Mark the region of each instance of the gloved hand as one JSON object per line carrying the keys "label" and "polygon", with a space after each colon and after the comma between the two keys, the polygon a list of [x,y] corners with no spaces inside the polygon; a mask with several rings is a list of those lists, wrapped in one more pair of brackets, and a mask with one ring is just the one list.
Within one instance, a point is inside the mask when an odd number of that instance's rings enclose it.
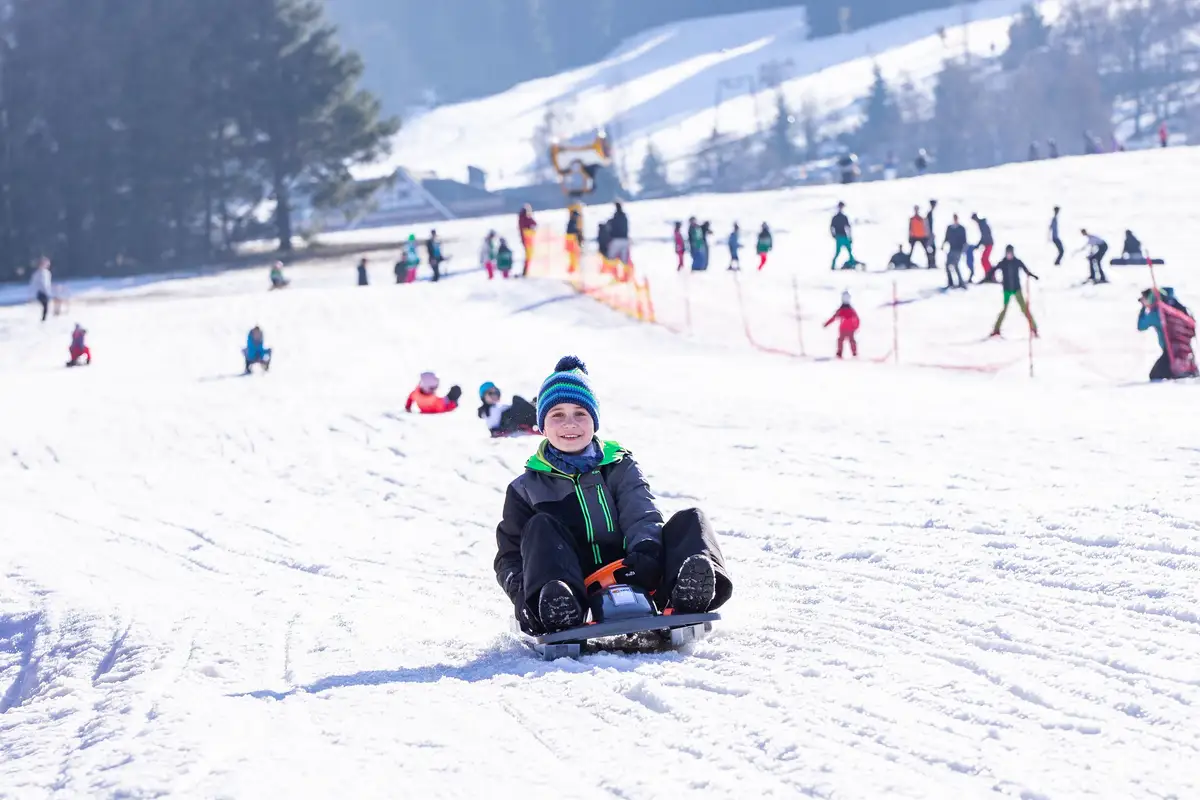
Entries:
{"label": "gloved hand", "polygon": [[652,541],[642,541],[627,553],[624,559],[625,571],[627,579],[630,583],[648,590],[657,589],[660,584],[662,576],[662,553],[660,545]]}
{"label": "gloved hand", "polygon": [[449,401],[452,402],[457,403],[462,394],[462,390],[458,385],[454,385],[449,390],[446,396]]}

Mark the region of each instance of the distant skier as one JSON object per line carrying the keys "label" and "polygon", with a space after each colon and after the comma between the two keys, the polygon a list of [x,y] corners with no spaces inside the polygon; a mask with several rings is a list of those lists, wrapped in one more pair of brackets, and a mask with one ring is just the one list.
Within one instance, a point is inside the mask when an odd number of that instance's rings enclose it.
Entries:
{"label": "distant skier", "polygon": [[838,259],[844,249],[848,255],[847,268],[853,268],[857,263],[852,250],[852,229],[850,221],[844,212],[845,202],[839,202],[837,206],[837,213],[832,217],[830,225],[830,233],[835,241],[835,252],[831,266],[831,270],[838,270]]}
{"label": "distant skier", "polygon": [[415,404],[419,412],[425,414],[436,414],[449,412],[456,409],[461,395],[461,389],[458,385],[452,386],[445,397],[439,397],[435,394],[441,383],[434,372],[423,372],[420,376],[418,386],[409,394],[405,406],[405,411],[411,413]]}
{"label": "distant skier", "polygon": [[1001,327],[1005,317],[1010,300],[1015,299],[1028,322],[1032,336],[1038,337],[1038,329],[1026,302],[1021,286],[1021,271],[1034,280],[1039,280],[1038,276],[1032,273],[1023,262],[1016,258],[1013,246],[1008,244],[1005,253],[1005,258],[996,265],[995,271],[1001,273],[1003,290],[1003,307],[995,322],[991,336],[996,337],[1001,336]]}
{"label": "distant skier", "polygon": [[492,382],[486,382],[479,387],[481,403],[477,413],[487,426],[493,438],[521,433],[536,433],[536,409],[530,402],[519,396],[514,396],[512,404],[500,402],[502,395],[498,387]]}
{"label": "distant skier", "polygon": [[1060,155],[1057,143],[1055,139],[1052,138],[1047,141],[1048,155],[1049,159],[1057,159]]}
{"label": "distant skier", "polygon": [[257,325],[248,332],[246,347],[243,351],[245,362],[245,374],[251,374],[253,364],[260,364],[265,372],[269,370],[273,349],[265,347],[263,330]]}
{"label": "distant skier", "polygon": [[527,277],[534,250],[537,224],[534,218],[531,205],[525,204],[519,212],[518,221],[518,226],[524,250],[524,260],[521,277]]}
{"label": "distant skier", "polygon": [[368,261],[366,257],[360,259],[357,265],[357,286],[365,286],[369,285],[369,281],[367,269]]}
{"label": "distant skier", "polygon": [[914,161],[914,165],[917,175],[923,175],[927,170],[929,166],[929,157],[925,148],[920,148]]}
{"label": "distant skier", "polygon": [[936,245],[936,232],[934,218],[934,212],[937,205],[937,201],[931,199],[929,209],[925,218],[927,237],[925,242],[925,246],[927,258],[927,268],[932,269],[936,269],[936,257],[938,251]]}
{"label": "distant skier", "polygon": [[500,237],[496,258],[497,267],[504,279],[508,279],[513,266],[513,254],[504,237]]}
{"label": "distant skier", "polygon": [[283,264],[280,260],[273,263],[269,275],[271,286],[271,290],[274,290],[286,288],[290,283],[283,274]]}
{"label": "distant skier", "polygon": [[733,592],[713,526],[699,509],[681,510],[665,523],[640,467],[619,443],[597,439],[599,405],[584,363],[570,356],[560,359],[553,373],[543,383],[537,399],[537,422],[546,439],[527,463],[524,472],[509,485],[499,526],[494,567],[497,580],[512,603],[522,630],[535,635],[584,625],[588,598],[585,577],[602,567],[623,559],[620,580],[650,593],[657,608],[681,614],[714,610],[727,601]]}
{"label": "distant skier", "polygon": [[763,222],[757,237],[756,246],[756,251],[759,256],[760,262],[757,270],[761,271],[765,266],[769,254],[773,248],[773,237],[767,222]]}
{"label": "distant skier", "polygon": [[981,259],[981,264],[984,274],[979,283],[990,282],[995,282],[995,278],[992,274],[993,267],[990,260],[994,242],[992,230],[987,219],[972,213],[971,218],[977,225],[979,229],[979,239],[978,246],[982,248]]}
{"label": "distant skier", "polygon": [[857,346],[855,335],[860,326],[860,320],[858,315],[851,303],[851,297],[849,291],[843,291],[841,298],[841,305],[822,327],[827,327],[838,319],[839,323],[836,357],[839,359],[843,358],[843,346],[845,342],[849,342],[851,352],[853,357],[857,358]]}
{"label": "distant skier", "polygon": [[1169,136],[1167,124],[1164,120],[1160,125],[1158,132],[1158,137],[1160,141],[1160,147],[1165,148],[1168,146]]}
{"label": "distant skier", "polygon": [[85,364],[90,365],[92,359],[89,347],[86,344],[85,338],[87,331],[78,324],[76,324],[72,333],[71,342],[69,347],[70,361],[65,365],[70,366],[77,366],[81,358],[86,358]]}
{"label": "distant skier", "polygon": [[739,254],[741,246],[740,243],[740,230],[739,225],[735,222],[732,231],[729,236],[727,242],[730,255],[730,262],[728,270],[733,270],[740,271],[740,261]]}
{"label": "distant skier", "polygon": [[682,223],[677,220],[674,224],[674,244],[678,262],[677,271],[682,271],[684,267],[684,257],[687,249],[685,240],[682,231]]}
{"label": "distant skier", "polygon": [[631,265],[629,221],[620,201],[614,204],[615,211],[609,222],[609,233],[610,239],[608,248],[606,252],[609,258],[627,266]]}
{"label": "distant skier", "polygon": [[700,227],[695,217],[690,217],[688,222],[687,237],[689,254],[691,259],[691,271],[701,271],[707,269],[704,247],[704,242]]}
{"label": "distant skier", "polygon": [[441,264],[446,260],[443,255],[441,241],[438,237],[436,230],[431,230],[429,237],[426,243],[427,259],[432,271],[432,282],[439,282],[441,275]]}
{"label": "distant skier", "polygon": [[496,237],[495,231],[489,231],[484,239],[479,252],[479,259],[487,274],[489,280],[494,279],[495,273],[496,245],[495,239]]}
{"label": "distant skier", "polygon": [[1101,237],[1091,234],[1085,229],[1081,229],[1081,233],[1086,239],[1085,244],[1074,252],[1079,253],[1087,250],[1090,275],[1088,280],[1093,283],[1109,283],[1103,269],[1102,260],[1108,249],[1108,245]]}
{"label": "distant skier", "polygon": [[1162,353],[1151,369],[1149,379],[1153,382],[1197,376],[1198,372],[1192,342],[1196,332],[1196,321],[1189,311],[1175,296],[1173,288],[1163,287],[1156,298],[1154,289],[1145,289],[1140,298],[1141,306],[1138,319],[1138,331],[1144,331],[1152,328],[1156,331]]}
{"label": "distant skier", "polygon": [[42,305],[42,322],[47,320],[52,292],[52,278],[49,258],[43,257],[38,260],[30,281],[30,289],[36,299]]}
{"label": "distant skier", "polygon": [[967,246],[967,232],[964,226],[960,224],[958,214],[953,214],[952,219],[952,224],[948,226],[944,236],[943,247],[948,249],[946,261],[947,289],[957,288],[962,289],[967,288],[958,265]]}
{"label": "distant skier", "polygon": [[1059,220],[1060,206],[1055,206],[1049,228],[1050,239],[1057,249],[1057,257],[1055,261],[1055,266],[1060,266],[1064,255],[1064,247],[1059,234]]}
{"label": "distant skier", "polygon": [[914,214],[909,221],[909,243],[910,249],[908,255],[911,263],[916,246],[921,246],[924,253],[925,253],[928,267],[930,257],[926,245],[928,238],[928,232],[925,219],[920,213],[918,205],[913,207]]}

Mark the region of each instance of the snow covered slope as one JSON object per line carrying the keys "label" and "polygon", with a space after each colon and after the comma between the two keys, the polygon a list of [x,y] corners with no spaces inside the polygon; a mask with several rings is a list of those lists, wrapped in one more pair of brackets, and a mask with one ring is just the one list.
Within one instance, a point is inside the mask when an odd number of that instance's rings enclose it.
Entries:
{"label": "snow covered slope", "polygon": [[[1009,24],[1025,0],[987,0],[962,7],[913,15],[844,35],[809,41],[801,7],[687,21],[649,31],[624,43],[605,61],[548,78],[527,82],[489,98],[442,107],[405,122],[387,162],[370,170],[370,174],[389,172],[398,166],[436,172],[441,176],[465,181],[467,164],[486,169],[493,189],[533,182],[535,132],[551,110],[556,118],[556,132],[564,139],[608,126],[618,144],[617,160],[624,162],[629,181],[633,181],[650,142],[671,162],[672,179],[684,178],[685,160],[719,123],[721,132],[746,134],[769,125],[774,113],[774,90],[763,87],[753,94],[746,78],[760,79],[762,69],[778,64],[786,97],[794,109],[808,99],[826,116],[844,115],[850,105],[864,96],[872,80],[873,65],[878,63],[888,80],[911,79],[919,88],[933,79],[947,54],[965,50],[984,55],[1007,46]],[[1039,4],[1050,19],[1057,13],[1058,2]]]}
{"label": "snow covered slope", "polygon": [[[0,488],[0,797],[563,797],[1112,798],[1197,796],[1199,672],[1200,455],[1193,432],[1197,385],[1122,386],[1137,375],[1028,377],[773,358],[701,329],[692,339],[628,321],[550,282],[488,282],[461,267],[446,282],[396,287],[377,266],[372,287],[356,288],[351,260],[292,269],[293,288],[268,294],[264,269],[76,296],[73,316],[39,324],[28,307],[0,308]],[[701,505],[717,524],[737,588],[715,637],[678,654],[592,657],[543,665],[504,633],[510,611],[491,574],[494,532],[506,483],[521,469],[533,440],[488,440],[472,406],[438,419],[404,415],[401,403],[422,368],[463,385],[468,402],[485,379],[526,397],[566,351],[589,361],[602,405],[602,431],[635,451],[667,512]],[[1038,248],[1045,207],[1060,196],[1071,221],[1114,232],[1127,220],[1174,264],[1162,272],[1195,305],[1200,286],[1188,273],[1183,225],[1200,161],[1186,152],[1069,160],[1045,166],[855,188],[848,196],[867,256],[891,243],[909,205],[937,191],[947,212],[970,196],[1023,251]],[[872,298],[890,294],[892,274],[828,275],[823,230],[833,196],[826,189],[630,206],[639,261],[658,276],[670,246],[645,239],[658,222],[697,213],[748,225],[770,210],[781,246],[768,273],[742,276],[747,292],[790,293],[792,273],[814,305],[809,347],[831,347],[818,328],[843,286]],[[1114,286],[1071,290],[1078,263],[1057,272],[1026,252],[1048,303],[1044,347],[1067,335],[1099,348],[1153,357],[1151,336],[1130,331],[1142,274],[1117,272]],[[970,339],[989,324],[999,293],[978,288],[905,306],[916,319],[973,319]],[[277,357],[270,375],[241,378],[239,347],[252,324],[262,324]],[[68,330],[76,318],[90,329],[95,366],[63,370]],[[464,260],[491,220],[445,225]],[[731,292],[727,274],[694,277],[695,292]],[[938,283],[935,273],[898,275],[913,294]],[[970,346],[963,357],[983,364],[995,356]]]}

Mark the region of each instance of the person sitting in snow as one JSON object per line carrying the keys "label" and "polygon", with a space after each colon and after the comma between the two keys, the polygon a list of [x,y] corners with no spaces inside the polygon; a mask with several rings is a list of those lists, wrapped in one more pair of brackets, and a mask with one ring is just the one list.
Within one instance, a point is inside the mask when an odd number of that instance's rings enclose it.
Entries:
{"label": "person sitting in snow", "polygon": [[283,263],[280,261],[275,261],[270,270],[270,274],[271,290],[286,288],[290,282],[283,274]]}
{"label": "person sitting in snow", "polygon": [[1138,331],[1144,331],[1153,328],[1157,334],[1162,353],[1151,369],[1149,379],[1153,382],[1197,376],[1197,367],[1192,344],[1196,329],[1195,320],[1186,307],[1176,297],[1172,287],[1163,287],[1156,298],[1154,289],[1145,289],[1140,298],[1141,306],[1138,319]]}
{"label": "person sitting in snow", "polygon": [[718,608],[730,598],[733,588],[714,530],[703,512],[694,508],[678,512],[665,523],[643,474],[631,453],[616,442],[597,439],[599,405],[584,362],[572,356],[561,358],[541,387],[537,402],[537,423],[546,438],[526,464],[525,472],[509,484],[497,533],[498,550],[494,562],[496,578],[513,605],[516,618],[527,633],[553,632],[583,625],[587,605],[586,576],[621,559],[625,564],[619,579],[650,592],[657,608],[675,613],[698,613]]}
{"label": "person sitting in snow", "polygon": [[890,259],[888,265],[888,269],[907,269],[915,267],[910,257],[904,250],[903,244],[899,244],[897,252]]}
{"label": "person sitting in snow", "polygon": [[1123,259],[1136,262],[1144,260],[1141,243],[1130,230],[1126,230],[1123,247]]}
{"label": "person sitting in snow", "polygon": [[530,402],[519,396],[514,396],[512,404],[501,402],[502,393],[495,384],[489,381],[481,385],[479,391],[481,403],[477,413],[487,426],[493,438],[521,433],[536,433],[536,409]]}
{"label": "person sitting in snow", "polygon": [[504,237],[500,237],[496,258],[497,266],[504,279],[508,279],[513,266],[513,253],[506,241]]}
{"label": "person sitting in snow", "polygon": [[74,366],[78,365],[81,358],[86,358],[85,364],[90,365],[91,361],[90,349],[86,345],[85,339],[87,331],[78,324],[76,324],[72,333],[71,341],[69,349],[70,359],[66,366]]}
{"label": "person sitting in snow", "polygon": [[264,371],[269,371],[272,349],[264,347],[264,334],[260,327],[256,325],[248,334],[246,347],[243,351],[245,362],[245,374],[251,374],[253,364],[261,364]]}
{"label": "person sitting in snow", "polygon": [[769,254],[773,248],[773,238],[767,222],[764,222],[757,237],[756,247],[756,251],[760,259],[760,263],[758,269],[760,271],[764,268]]}
{"label": "person sitting in snow", "polygon": [[857,356],[857,346],[855,335],[860,326],[860,319],[851,303],[851,294],[847,291],[843,291],[841,298],[841,305],[824,325],[823,327],[828,327],[836,320],[840,320],[839,324],[836,357],[839,359],[843,358],[843,345],[848,340],[853,358]]}
{"label": "person sitting in snow", "polygon": [[418,385],[408,396],[405,406],[405,411],[411,413],[414,405],[420,413],[427,414],[445,413],[455,410],[458,406],[458,401],[461,396],[461,388],[456,385],[452,386],[445,397],[438,397],[436,394],[440,381],[434,372],[421,372]]}

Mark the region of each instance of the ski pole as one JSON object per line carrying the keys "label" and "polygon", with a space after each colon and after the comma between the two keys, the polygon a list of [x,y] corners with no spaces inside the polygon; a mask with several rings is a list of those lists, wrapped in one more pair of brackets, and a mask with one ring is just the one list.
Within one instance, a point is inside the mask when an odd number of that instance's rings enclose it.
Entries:
{"label": "ski pole", "polygon": [[1147,247],[1146,254],[1147,264],[1151,278],[1156,311],[1159,315],[1159,322],[1168,361],[1168,368],[1174,375],[1174,360],[1170,338],[1167,334],[1166,319],[1161,298],[1161,294],[1158,288],[1151,254]]}

